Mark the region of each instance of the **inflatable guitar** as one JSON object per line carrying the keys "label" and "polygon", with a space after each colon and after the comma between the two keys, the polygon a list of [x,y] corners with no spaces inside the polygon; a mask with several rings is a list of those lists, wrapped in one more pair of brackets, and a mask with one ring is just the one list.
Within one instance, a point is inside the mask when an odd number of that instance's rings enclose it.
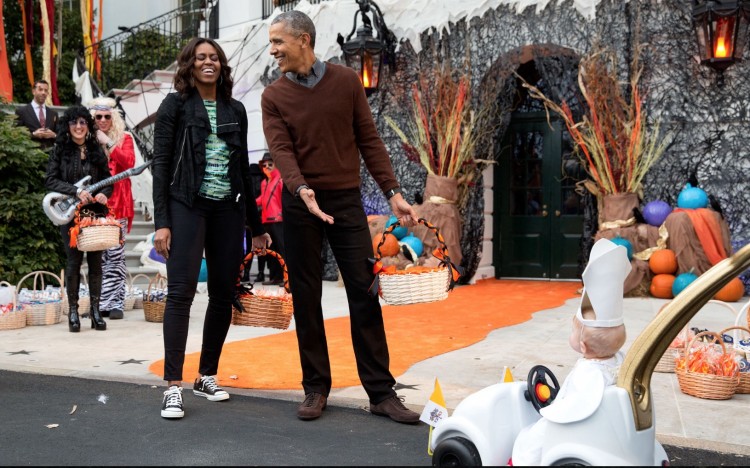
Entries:
{"label": "inflatable guitar", "polygon": [[[67,224],[73,220],[77,206],[79,205],[80,201],[77,197],[56,192],[50,192],[44,198],[42,202],[42,206],[45,213],[52,222],[56,225],[63,225]],[[111,185],[119,181],[129,177],[141,174],[147,167],[151,165],[152,160],[140,166],[129,169],[92,185],[86,185],[92,176],[87,176],[75,183],[74,185],[79,188],[83,188],[92,193],[106,186]]]}

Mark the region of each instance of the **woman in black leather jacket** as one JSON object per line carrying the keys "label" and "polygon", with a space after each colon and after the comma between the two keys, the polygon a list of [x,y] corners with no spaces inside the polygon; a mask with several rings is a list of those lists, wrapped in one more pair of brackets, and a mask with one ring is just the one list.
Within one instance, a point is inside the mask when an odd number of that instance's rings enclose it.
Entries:
{"label": "woman in black leather jacket", "polygon": [[[95,127],[89,111],[84,106],[74,106],[67,109],[63,116],[58,122],[56,141],[49,158],[46,175],[45,186],[48,190],[78,197],[83,205],[96,202],[106,206],[107,200],[113,189],[111,185],[103,187],[95,195],[73,184],[90,175],[89,185],[110,177],[107,158],[94,137]],[[78,310],[80,271],[84,253],[71,246],[69,230],[74,226],[74,220],[66,225],[59,227],[67,257],[65,272],[66,293],[69,305],[68,322],[70,332],[80,332],[80,321]],[[89,251],[87,255],[88,275],[91,309],[91,328],[98,330],[106,330],[107,324],[102,318],[99,309],[99,304],[102,282],[102,251]]]}
{"label": "woman in black leather jacket", "polygon": [[193,392],[212,401],[226,400],[230,395],[218,386],[215,378],[223,345],[230,325],[235,288],[243,255],[243,243],[246,221],[252,230],[254,247],[261,248],[270,244],[270,237],[263,229],[253,195],[247,150],[247,116],[243,104],[231,97],[233,83],[226,55],[214,40],[194,37],[182,50],[177,57],[178,67],[174,80],[176,92],[168,95],[159,108],[155,125],[154,154],[152,166],[155,228],[154,247],[167,261],[168,292],[163,325],[165,352],[164,377],[168,386],[162,402],[161,417],[180,418],[184,416],[181,386],[190,310],[196,291],[204,251],[207,265],[209,301],[205,316],[199,374],[193,385]]}

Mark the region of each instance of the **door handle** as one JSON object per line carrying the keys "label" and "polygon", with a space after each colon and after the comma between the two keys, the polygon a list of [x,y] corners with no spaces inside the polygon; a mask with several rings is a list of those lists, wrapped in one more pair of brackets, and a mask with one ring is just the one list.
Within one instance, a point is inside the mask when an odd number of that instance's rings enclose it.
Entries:
{"label": "door handle", "polygon": [[561,214],[560,210],[555,210],[555,214],[558,218]]}

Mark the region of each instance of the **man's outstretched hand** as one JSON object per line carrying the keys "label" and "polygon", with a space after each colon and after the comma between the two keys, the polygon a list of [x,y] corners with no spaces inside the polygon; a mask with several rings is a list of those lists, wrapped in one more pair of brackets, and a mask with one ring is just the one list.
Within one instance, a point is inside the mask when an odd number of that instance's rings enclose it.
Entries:
{"label": "man's outstretched hand", "polygon": [[414,227],[418,222],[418,217],[414,209],[403,197],[399,192],[393,196],[389,200],[392,211],[398,219],[400,225],[406,227]]}
{"label": "man's outstretched hand", "polygon": [[315,197],[315,193],[312,189],[308,188],[302,188],[299,193],[300,198],[304,201],[310,213],[314,215],[329,224],[334,224],[334,218],[321,210],[317,202]]}

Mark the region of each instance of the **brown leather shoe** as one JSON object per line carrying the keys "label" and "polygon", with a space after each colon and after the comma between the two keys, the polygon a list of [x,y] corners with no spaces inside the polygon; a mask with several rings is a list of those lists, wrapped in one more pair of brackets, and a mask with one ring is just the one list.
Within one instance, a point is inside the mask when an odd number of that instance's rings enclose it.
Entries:
{"label": "brown leather shoe", "polygon": [[297,417],[302,420],[311,420],[319,418],[322,414],[322,411],[327,407],[327,398],[321,394],[313,392],[306,394],[304,401],[300,405],[297,410]]}
{"label": "brown leather shoe", "polygon": [[381,416],[386,416],[397,422],[407,424],[414,424],[419,422],[420,416],[419,414],[406,408],[398,396],[395,395],[377,404],[370,404],[370,413]]}

